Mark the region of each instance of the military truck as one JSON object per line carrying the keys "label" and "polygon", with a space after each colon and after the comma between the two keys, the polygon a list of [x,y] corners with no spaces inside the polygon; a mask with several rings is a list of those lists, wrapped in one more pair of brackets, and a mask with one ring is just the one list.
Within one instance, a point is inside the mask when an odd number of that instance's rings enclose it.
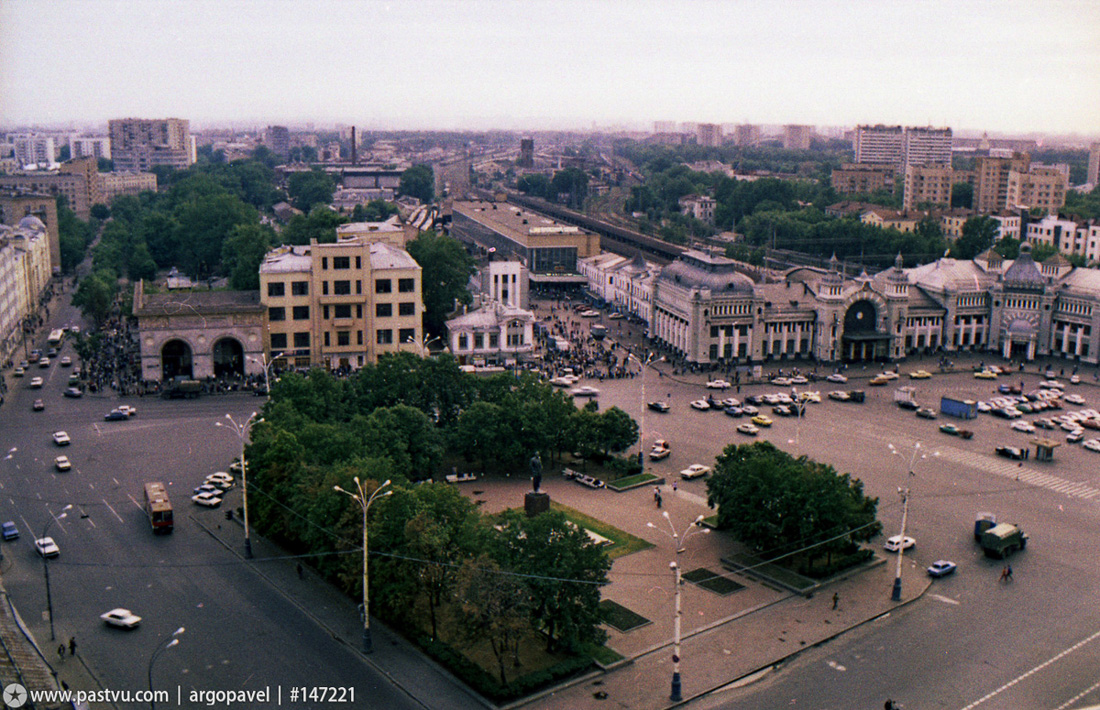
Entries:
{"label": "military truck", "polygon": [[996,525],[996,518],[994,514],[990,512],[979,512],[976,516],[974,527],[974,536],[975,542],[981,542],[982,534]]}
{"label": "military truck", "polygon": [[984,531],[981,535],[980,545],[985,555],[992,558],[1003,559],[1016,551],[1025,549],[1028,537],[1019,526],[1002,522]]}
{"label": "military truck", "polygon": [[170,399],[177,398],[196,398],[202,393],[202,383],[197,380],[177,377],[166,382],[164,388],[161,393],[162,398]]}

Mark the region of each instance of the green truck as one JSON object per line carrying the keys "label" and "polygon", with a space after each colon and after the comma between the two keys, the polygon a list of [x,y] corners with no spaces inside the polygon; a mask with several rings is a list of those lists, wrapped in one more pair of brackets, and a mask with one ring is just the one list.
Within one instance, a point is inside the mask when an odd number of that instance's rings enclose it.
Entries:
{"label": "green truck", "polygon": [[1001,523],[987,529],[981,533],[980,545],[985,555],[992,558],[1004,559],[1016,551],[1025,549],[1027,544],[1028,536],[1019,526],[1006,523]]}
{"label": "green truck", "polygon": [[202,383],[197,380],[178,377],[166,382],[160,396],[165,399],[184,398],[196,398],[202,393]]}

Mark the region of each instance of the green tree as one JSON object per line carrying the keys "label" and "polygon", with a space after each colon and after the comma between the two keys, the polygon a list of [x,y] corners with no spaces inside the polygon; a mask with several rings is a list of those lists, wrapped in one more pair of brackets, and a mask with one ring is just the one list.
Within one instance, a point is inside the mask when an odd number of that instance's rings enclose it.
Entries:
{"label": "green tree", "polygon": [[507,685],[506,660],[510,652],[517,667],[519,641],[530,630],[530,591],[523,582],[501,569],[500,565],[487,554],[482,554],[478,558],[465,561],[458,571],[454,594],[458,602],[460,626],[468,643],[487,642],[497,662],[501,685]]}
{"label": "green tree", "polygon": [[994,247],[995,251],[1004,259],[1010,259],[1014,260],[1018,257],[1021,240],[1010,237],[1005,237],[997,241]]}
{"label": "green tree", "polygon": [[105,269],[100,269],[80,281],[72,300],[73,304],[81,308],[82,314],[94,323],[97,329],[109,319],[118,291],[118,279],[115,273]]}
{"label": "green tree", "polygon": [[235,196],[223,191],[210,195],[196,196],[179,206],[176,211],[178,227],[175,239],[179,249],[180,269],[200,279],[205,278],[221,270],[221,260],[225,242],[238,226],[259,225],[259,216],[256,210]]}
{"label": "green tree", "polygon": [[347,222],[347,218],[324,206],[317,206],[307,215],[294,215],[283,230],[282,235],[282,240],[285,244],[296,245],[308,245],[314,238],[320,243],[336,243],[336,227]]}
{"label": "green tree", "polygon": [[336,188],[331,176],[319,169],[312,170],[292,173],[287,182],[287,190],[295,207],[307,213],[319,205],[327,205],[331,203]]}
{"label": "green tree", "polygon": [[809,569],[815,557],[853,550],[855,542],[868,540],[881,531],[881,524],[876,520],[877,498],[864,497],[861,482],[839,474],[830,466],[817,463],[805,457],[794,458],[768,442],[758,442],[753,444],[727,447],[717,459],[714,475],[707,481],[708,505],[718,508],[718,523],[755,551],[771,556],[780,557],[790,554],[801,554]]}
{"label": "green tree", "polygon": [[962,234],[951,247],[951,255],[958,259],[971,259],[992,246],[998,231],[998,223],[990,217],[982,215],[969,218],[963,225]]}
{"label": "green tree", "polygon": [[352,222],[377,222],[384,221],[394,215],[398,214],[397,207],[381,199],[371,201],[366,204],[357,204],[354,208],[351,216]]}
{"label": "green tree", "polygon": [[425,306],[424,327],[432,336],[443,337],[446,331],[445,320],[455,310],[455,304],[469,304],[472,300],[468,287],[469,278],[476,272],[475,264],[460,242],[454,238],[429,231],[421,233],[407,245],[408,252],[422,268],[422,298]]}
{"label": "green tree", "polygon": [[238,290],[259,290],[259,268],[274,239],[274,235],[269,227],[256,224],[243,224],[236,226],[224,243],[222,253],[222,267],[229,275],[231,288]]}
{"label": "green tree", "polygon": [[583,171],[577,168],[566,168],[555,173],[550,185],[551,199],[557,201],[562,196],[566,196],[565,204],[574,209],[581,209],[587,196],[588,182],[588,175]]}
{"label": "green tree", "polygon": [[399,194],[413,196],[426,204],[431,203],[434,199],[434,173],[430,165],[418,164],[409,168],[402,173],[399,183]]}
{"label": "green tree", "polygon": [[141,279],[152,280],[156,278],[157,266],[151,255],[147,245],[143,242],[137,242],[130,256],[128,266],[128,277],[131,282],[136,282]]}
{"label": "green tree", "polygon": [[1055,245],[1047,243],[1036,243],[1032,249],[1032,258],[1037,262],[1041,262],[1058,253],[1058,249]]}
{"label": "green tree", "polygon": [[69,209],[63,200],[59,199],[57,211],[58,215],[58,228],[62,270],[67,273],[71,273],[84,258],[87,249],[95,237],[95,231],[91,224],[83,221],[78,218],[73,210]]}
{"label": "green tree", "polygon": [[951,207],[972,208],[973,200],[973,185],[967,182],[960,182],[952,185],[950,204]]}
{"label": "green tree", "polygon": [[108,219],[111,215],[110,209],[107,204],[98,203],[91,206],[90,211],[90,215],[94,218],[101,221]]}

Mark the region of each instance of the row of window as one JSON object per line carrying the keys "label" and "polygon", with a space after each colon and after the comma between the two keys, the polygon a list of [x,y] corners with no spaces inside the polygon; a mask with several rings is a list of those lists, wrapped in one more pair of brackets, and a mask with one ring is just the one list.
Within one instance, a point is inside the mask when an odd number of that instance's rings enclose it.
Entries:
{"label": "row of window", "polygon": [[[350,295],[352,291],[352,280],[338,280],[332,282],[332,294],[337,295]],[[272,281],[267,284],[267,297],[282,297],[286,295],[286,282]],[[291,286],[291,296],[309,296],[309,281],[292,281]],[[376,279],[374,283],[374,291],[379,294],[392,293],[393,289],[392,279]],[[415,278],[402,278],[397,280],[398,293],[410,293],[415,292]],[[329,281],[322,281],[322,295],[329,295]],[[362,284],[361,280],[355,280],[355,294],[362,294]],[[334,257],[338,258],[349,258],[347,257]]]}
{"label": "row of window", "polygon": [[[352,319],[352,304],[327,304],[322,306],[323,312],[323,319],[327,320],[331,317],[338,319]],[[397,304],[397,316],[416,316],[416,302],[402,302]],[[375,317],[393,317],[393,303],[375,303]],[[269,307],[268,312],[269,321],[286,321],[286,307]],[[291,313],[293,320],[308,320],[310,316],[310,306],[294,306]],[[363,317],[362,304],[355,304],[355,317],[360,319]]]}
{"label": "row of window", "polygon": [[[270,333],[270,346],[272,350],[285,350],[290,340],[287,333]],[[293,344],[294,349],[308,349],[310,345],[310,332],[296,332],[292,334]],[[378,329],[376,333],[375,342],[380,345],[389,345],[395,342],[393,329]],[[414,342],[416,338],[415,328],[397,329],[397,342],[402,343]],[[351,345],[351,331],[340,330],[336,332],[335,342],[338,347]],[[333,340],[329,331],[324,331],[323,336],[324,347],[330,347]],[[364,340],[363,331],[359,330],[356,332],[356,345],[363,345]]]}

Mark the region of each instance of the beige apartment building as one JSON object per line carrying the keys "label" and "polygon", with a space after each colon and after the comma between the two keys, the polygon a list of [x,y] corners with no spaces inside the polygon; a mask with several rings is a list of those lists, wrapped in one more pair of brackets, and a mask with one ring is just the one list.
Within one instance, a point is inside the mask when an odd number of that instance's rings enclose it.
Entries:
{"label": "beige apartment building", "polygon": [[157,192],[157,179],[155,173],[137,172],[116,172],[100,173],[100,179],[104,200],[109,204],[119,195],[136,195],[146,191]]}
{"label": "beige apartment building", "polygon": [[260,268],[260,299],[267,312],[264,349],[268,357],[286,367],[315,367],[356,369],[378,360],[379,355],[401,351],[419,352],[423,340],[422,325],[423,306],[421,268],[405,250],[361,236],[342,239],[335,243],[280,247],[267,254]]}
{"label": "beige apartment building", "polygon": [[175,118],[161,119],[139,119],[130,118],[109,120],[112,157],[116,170],[133,172],[146,171],[157,165],[165,165],[177,169],[184,169],[194,163],[194,149],[188,120]]}
{"label": "beige apartment building", "polygon": [[965,174],[958,173],[948,165],[917,166],[909,165],[905,170],[903,209],[912,211],[918,204],[926,203],[937,206],[950,206],[952,186],[956,181],[965,181]]}
{"label": "beige apartment building", "polygon": [[1049,214],[1055,214],[1064,205],[1067,185],[1066,175],[1056,168],[1031,166],[1028,170],[1021,171],[1015,170],[1009,172],[1006,193],[1007,207],[1017,207],[1038,208]]}
{"label": "beige apartment building", "polygon": [[1009,172],[1027,172],[1030,162],[1030,156],[1026,153],[1014,153],[1012,157],[978,157],[975,178],[973,208],[980,213],[997,213],[1011,206],[1008,199]]}
{"label": "beige apartment building", "polygon": [[833,189],[839,194],[869,194],[881,189],[893,191],[895,183],[895,174],[892,167],[877,165],[868,165],[856,163],[845,163],[838,169],[833,170],[830,177]]}

